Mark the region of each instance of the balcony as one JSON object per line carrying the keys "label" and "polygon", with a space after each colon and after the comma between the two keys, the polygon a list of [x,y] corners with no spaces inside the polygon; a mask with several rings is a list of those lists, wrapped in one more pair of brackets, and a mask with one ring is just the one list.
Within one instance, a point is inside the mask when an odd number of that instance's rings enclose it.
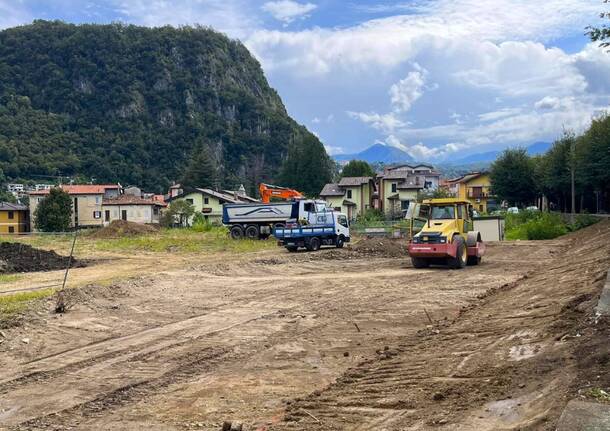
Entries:
{"label": "balcony", "polygon": [[488,198],[492,196],[488,187],[469,187],[467,190],[467,197],[470,199],[484,199]]}

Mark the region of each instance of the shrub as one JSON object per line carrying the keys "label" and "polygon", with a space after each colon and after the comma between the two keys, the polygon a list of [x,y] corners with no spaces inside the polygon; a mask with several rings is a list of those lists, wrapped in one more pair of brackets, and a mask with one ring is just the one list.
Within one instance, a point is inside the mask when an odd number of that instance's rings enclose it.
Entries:
{"label": "shrub", "polygon": [[511,240],[534,240],[553,239],[567,233],[569,229],[559,214],[544,213],[533,211],[523,211],[517,214],[506,214],[506,239]]}
{"label": "shrub", "polygon": [[369,208],[359,215],[356,221],[358,224],[362,224],[364,225],[380,221],[384,221],[384,214],[381,210],[377,209]]}
{"label": "shrub", "polygon": [[575,221],[567,226],[570,231],[575,231],[597,223],[600,219],[599,218],[589,214],[580,214],[575,217]]}

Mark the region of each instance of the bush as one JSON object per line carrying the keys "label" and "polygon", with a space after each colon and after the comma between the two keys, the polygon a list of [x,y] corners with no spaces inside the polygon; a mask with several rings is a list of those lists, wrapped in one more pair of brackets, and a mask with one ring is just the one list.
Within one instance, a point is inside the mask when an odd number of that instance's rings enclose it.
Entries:
{"label": "bush", "polygon": [[506,214],[506,238],[509,240],[536,240],[553,239],[565,234],[568,232],[568,228],[559,214],[543,213],[532,211],[524,211],[517,214]]}
{"label": "bush", "polygon": [[201,233],[206,232],[210,232],[214,227],[214,225],[207,220],[206,220],[202,214],[196,214],[194,218],[192,223],[191,230]]}
{"label": "bush", "polygon": [[369,208],[359,215],[356,221],[357,224],[364,224],[362,225],[370,224],[376,222],[384,221],[384,214],[380,209]]}
{"label": "bush", "polygon": [[575,231],[597,223],[600,219],[599,218],[589,214],[580,214],[575,217],[575,221],[567,226],[570,231]]}

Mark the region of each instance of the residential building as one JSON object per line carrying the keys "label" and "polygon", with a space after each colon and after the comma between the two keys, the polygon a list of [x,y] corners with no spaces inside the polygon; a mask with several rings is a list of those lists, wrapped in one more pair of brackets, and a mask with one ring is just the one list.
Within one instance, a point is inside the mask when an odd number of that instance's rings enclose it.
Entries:
{"label": "residential building", "polygon": [[25,186],[24,184],[10,183],[8,184],[7,185],[7,191],[12,193],[15,194],[19,194],[25,192]]}
{"label": "residential building", "polygon": [[23,205],[4,202],[0,202],[0,234],[15,234],[27,232],[29,231],[29,210],[27,206]]}
{"label": "residential building", "polygon": [[49,190],[54,186],[51,184],[37,184],[34,186],[34,190],[37,191],[45,190]]}
{"label": "residential building", "polygon": [[[231,192],[231,194],[206,188],[193,188],[182,190],[182,193],[168,199],[167,202],[170,203],[179,200],[185,200],[194,206],[196,213],[202,213],[205,219],[212,223],[217,224],[222,224],[223,204],[228,203],[246,203],[257,202],[257,200],[245,195],[239,197],[238,192]],[[170,195],[172,193],[170,187]]]}
{"label": "residential building", "polygon": [[373,177],[344,177],[337,183],[326,184],[320,194],[320,198],[325,200],[329,207],[346,214],[349,220],[353,220],[368,209],[373,208],[373,200],[375,192],[375,183]]}
{"label": "residential building", "polygon": [[383,172],[378,174],[378,181],[379,205],[381,210],[388,216],[393,218],[400,217],[405,213],[409,206],[410,202],[416,201],[420,191],[430,190],[434,190],[439,187],[440,179],[440,173],[436,172],[432,166],[423,164],[413,166],[411,165],[402,165],[385,168]]}
{"label": "residential building", "polygon": [[487,213],[497,209],[498,206],[495,198],[491,193],[491,182],[489,174],[485,172],[472,172],[458,179],[454,180],[458,187],[457,198],[466,199],[472,203],[475,210],[481,213]]}
{"label": "residential building", "polygon": [[[72,208],[71,227],[99,227],[103,225],[102,207],[104,199],[118,198],[121,193],[121,186],[116,183],[111,185],[64,185],[58,186],[63,190],[69,194],[72,199]],[[38,205],[50,192],[50,190],[41,190],[29,192],[30,221],[33,229],[35,222],[35,212]]]}
{"label": "residential building", "polygon": [[116,220],[121,220],[144,224],[159,224],[161,211],[167,204],[155,200],[142,198],[138,196],[124,194],[117,197],[111,198],[104,198],[102,202],[103,220],[103,224],[106,225]]}

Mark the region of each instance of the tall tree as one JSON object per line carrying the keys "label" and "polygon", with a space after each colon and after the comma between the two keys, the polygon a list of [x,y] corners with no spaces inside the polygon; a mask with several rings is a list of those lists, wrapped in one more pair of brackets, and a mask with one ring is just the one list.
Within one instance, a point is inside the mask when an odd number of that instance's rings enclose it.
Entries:
{"label": "tall tree", "polygon": [[[587,27],[587,33],[593,42],[600,42],[600,47],[606,47],[610,46],[610,26],[607,24],[603,24],[599,27],[591,26]],[[604,11],[599,14],[602,19],[610,19],[610,12]],[[603,0],[603,4],[609,4],[610,0]]]}
{"label": "tall tree", "polygon": [[490,174],[493,192],[499,199],[508,201],[510,204],[523,206],[532,202],[538,194],[538,190],[535,180],[535,174],[534,165],[525,148],[520,148],[516,149],[506,149],[491,166]]}
{"label": "tall tree", "polygon": [[183,175],[181,182],[183,187],[204,188],[210,188],[219,187],[219,182],[218,171],[215,163],[211,156],[208,144],[203,144],[195,151]]}
{"label": "tall tree", "polygon": [[333,163],[321,142],[314,135],[306,135],[295,141],[290,147],[286,158],[282,166],[280,177],[280,185],[296,189],[308,196],[317,196],[325,184],[331,181],[333,176]]}
{"label": "tall tree", "polygon": [[372,177],[375,173],[372,167],[366,161],[360,160],[352,160],[345,165],[341,173],[341,177]]}
{"label": "tall tree", "polygon": [[71,221],[72,211],[72,200],[68,193],[59,188],[52,188],[50,192],[37,206],[35,212],[35,225],[36,229],[45,232],[64,232],[69,230]]}

